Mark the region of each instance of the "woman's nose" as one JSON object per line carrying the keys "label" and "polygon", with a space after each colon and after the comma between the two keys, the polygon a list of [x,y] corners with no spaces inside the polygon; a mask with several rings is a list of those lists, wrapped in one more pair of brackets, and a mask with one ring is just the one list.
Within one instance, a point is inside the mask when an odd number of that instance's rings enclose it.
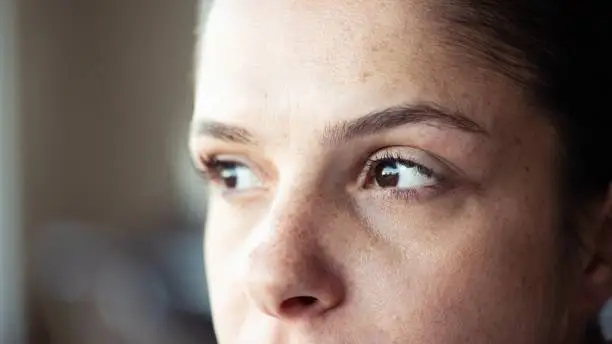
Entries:
{"label": "woman's nose", "polygon": [[247,294],[258,308],[266,314],[284,320],[316,317],[333,309],[342,303],[345,295],[345,286],[339,274],[335,272],[317,241],[317,234],[305,226],[301,226],[298,221],[286,221],[282,223],[278,222],[274,228],[269,228],[266,238],[256,243],[249,253],[245,278]]}

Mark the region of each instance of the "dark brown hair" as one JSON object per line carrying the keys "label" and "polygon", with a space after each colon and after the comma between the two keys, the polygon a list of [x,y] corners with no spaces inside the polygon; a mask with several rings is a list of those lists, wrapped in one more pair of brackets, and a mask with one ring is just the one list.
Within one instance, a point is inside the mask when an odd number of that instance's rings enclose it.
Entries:
{"label": "dark brown hair", "polygon": [[[612,50],[608,47],[612,42],[612,17],[609,2],[604,0],[440,0],[436,11],[449,26],[448,42],[471,54],[475,60],[495,72],[503,74],[523,88],[534,104],[542,109],[556,127],[561,141],[560,164],[559,169],[565,201],[563,205],[564,229],[566,248],[573,249],[582,245],[575,221],[576,213],[586,204],[603,200],[607,195],[612,179],[612,117],[608,102],[612,99]],[[592,319],[586,328],[585,343],[605,343],[596,319]]]}
{"label": "dark brown hair", "polygon": [[612,97],[612,74],[609,67],[612,62],[612,50],[607,48],[612,42],[612,19],[609,2],[602,0],[439,0],[437,11],[452,28],[449,43],[459,45],[491,69],[507,76],[525,89],[535,103],[549,116],[558,129],[563,145],[563,166],[559,167],[564,177],[564,187],[573,199],[581,199],[604,196],[612,179],[612,154],[608,153],[612,145],[612,116],[608,103]]}

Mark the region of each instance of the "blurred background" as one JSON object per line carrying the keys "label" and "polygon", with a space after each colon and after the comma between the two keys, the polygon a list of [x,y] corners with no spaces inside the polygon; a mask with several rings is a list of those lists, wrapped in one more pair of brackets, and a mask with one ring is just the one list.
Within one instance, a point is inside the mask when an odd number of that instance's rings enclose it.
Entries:
{"label": "blurred background", "polygon": [[214,343],[209,317],[202,259],[202,226],[204,210],[204,185],[191,167],[186,150],[187,128],[192,109],[193,55],[198,4],[196,0],[171,1],[165,0],[0,0],[0,344],[34,343],[88,344],[105,343]]}

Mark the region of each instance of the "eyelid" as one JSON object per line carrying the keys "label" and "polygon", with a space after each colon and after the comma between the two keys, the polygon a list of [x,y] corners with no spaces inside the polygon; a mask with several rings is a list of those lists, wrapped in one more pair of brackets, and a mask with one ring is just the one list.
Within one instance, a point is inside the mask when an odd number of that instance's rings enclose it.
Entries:
{"label": "eyelid", "polygon": [[252,168],[257,165],[252,162],[257,160],[252,158],[257,156],[256,152],[254,152],[246,147],[216,140],[205,137],[190,138],[189,146],[196,169],[201,172],[205,172],[204,169],[216,160],[227,161],[233,161]]}
{"label": "eyelid", "polygon": [[414,162],[414,163],[423,167],[432,172],[432,177],[440,180],[447,179],[454,169],[437,156],[418,148],[402,146],[392,146],[390,147],[382,148],[367,156],[363,164],[357,180],[360,186],[364,182],[371,167],[372,163],[391,158],[392,159],[396,159]]}
{"label": "eyelid", "polygon": [[270,175],[265,172],[259,165],[253,162],[244,155],[236,154],[210,154],[208,155],[200,154],[198,159],[200,167],[198,168],[202,174],[204,174],[208,179],[218,178],[218,176],[214,174],[220,165],[224,163],[231,163],[248,168],[259,178],[264,186],[268,180]]}

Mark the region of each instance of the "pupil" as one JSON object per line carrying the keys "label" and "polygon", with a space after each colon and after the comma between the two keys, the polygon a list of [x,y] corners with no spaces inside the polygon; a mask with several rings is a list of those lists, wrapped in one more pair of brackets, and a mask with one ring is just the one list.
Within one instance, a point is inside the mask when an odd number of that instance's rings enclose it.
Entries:
{"label": "pupil", "polygon": [[222,170],[221,177],[223,179],[224,183],[227,188],[236,188],[238,179],[236,168],[237,168],[236,164],[231,164],[229,163],[222,166]]}
{"label": "pupil", "polygon": [[399,173],[398,162],[394,161],[384,161],[379,164],[375,169],[375,180],[379,187],[396,187],[399,181],[400,176]]}
{"label": "pupil", "polygon": [[237,184],[237,177],[235,176],[225,177],[225,186],[228,188],[236,188]]}

